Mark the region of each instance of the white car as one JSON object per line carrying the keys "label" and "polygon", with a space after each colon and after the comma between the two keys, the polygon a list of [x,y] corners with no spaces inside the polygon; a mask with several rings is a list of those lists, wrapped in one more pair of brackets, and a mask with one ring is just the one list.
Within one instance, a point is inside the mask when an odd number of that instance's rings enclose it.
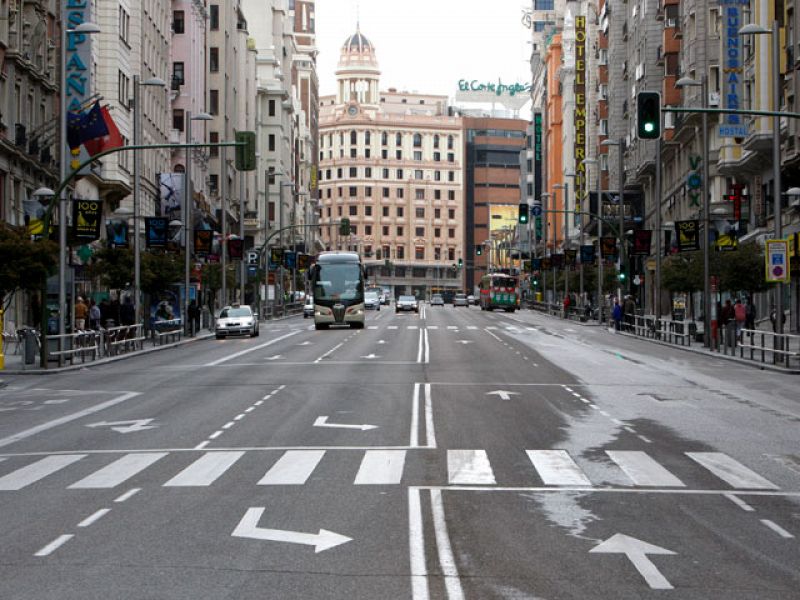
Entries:
{"label": "white car", "polygon": [[400,295],[395,304],[396,312],[407,311],[419,312],[417,301],[415,297],[411,295]]}
{"label": "white car", "polygon": [[380,298],[377,292],[367,291],[364,295],[364,301],[365,309],[369,310],[372,309],[380,311],[380,305],[381,307]]}
{"label": "white car", "polygon": [[305,299],[303,310],[303,317],[305,318],[314,317],[314,303],[313,296],[307,295]]}
{"label": "white car", "polygon": [[259,335],[259,329],[257,316],[253,312],[250,306],[234,304],[234,305],[224,307],[220,312],[215,324],[215,332],[217,340],[228,336],[235,335],[248,335],[251,337],[255,337]]}

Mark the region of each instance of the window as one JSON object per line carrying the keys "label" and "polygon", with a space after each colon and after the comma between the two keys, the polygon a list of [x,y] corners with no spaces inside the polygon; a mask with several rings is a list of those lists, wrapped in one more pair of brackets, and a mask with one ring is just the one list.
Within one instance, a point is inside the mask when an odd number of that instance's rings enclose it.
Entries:
{"label": "window", "polygon": [[400,199],[404,198],[404,192],[403,188],[397,188],[396,192],[396,196],[399,200]]}
{"label": "window", "polygon": [[608,50],[604,48],[600,48],[602,49],[599,49],[599,54],[598,63],[600,66],[607,65],[608,63]]}
{"label": "window", "polygon": [[343,187],[339,186],[337,188],[337,194],[339,198],[343,197]]}
{"label": "window", "polygon": [[420,148],[422,145],[422,137],[420,134],[416,133],[413,137],[413,146],[416,148]]}
{"label": "window", "polygon": [[348,195],[351,197],[356,197],[357,195],[357,187],[355,186],[349,186],[348,191]]}
{"label": "window", "polygon": [[[120,70],[118,73],[118,99],[121,104],[126,107],[130,107],[130,78],[127,77],[124,72]],[[16,97],[21,99],[21,93]]]}
{"label": "window", "polygon": [[449,190],[448,193],[448,200],[452,200],[451,201],[455,200],[455,191],[453,190]]}
{"label": "window", "polygon": [[415,210],[416,218],[420,219],[424,219],[425,217],[425,211],[424,207],[417,207]]}
{"label": "window", "polygon": [[[383,207],[382,208],[382,216],[385,217],[389,217],[389,207],[385,206]],[[383,232],[387,235],[388,235],[388,227],[383,228],[387,231]]]}
{"label": "window", "polygon": [[182,132],[184,131],[184,114],[185,114],[183,109],[173,109],[172,128]]}
{"label": "window", "polygon": [[357,167],[350,167],[349,170],[349,177],[352,178],[357,178]]}
{"label": "window", "polygon": [[415,170],[414,173],[414,178],[417,180],[422,180],[423,178],[423,170]]}
{"label": "window", "polygon": [[435,148],[439,148],[440,138],[438,134],[435,134],[433,138],[433,147]]}
{"label": "window", "polygon": [[455,209],[451,209],[453,208],[449,209],[448,210],[448,219],[450,219],[452,220],[456,218],[455,215]]}
{"label": "window", "polygon": [[448,162],[454,162],[454,153],[449,153],[448,152],[447,157]]}
{"label": "window", "polygon": [[534,10],[539,11],[554,11],[554,0],[534,0]]}
{"label": "window", "polygon": [[366,205],[364,208],[365,212],[365,216],[372,216],[372,206]]}
{"label": "window", "polygon": [[[215,131],[211,131],[209,134],[209,143],[219,143],[219,132]],[[219,147],[209,147],[209,153],[211,157],[215,157],[219,156]]]}
{"label": "window", "polygon": [[396,212],[396,214],[398,218],[402,218],[404,215],[404,208],[402,207],[397,207]]}
{"label": "window", "polygon": [[268,137],[268,149],[269,151],[274,152],[276,147],[276,138],[275,134],[269,134]]}
{"label": "window", "polygon": [[355,236],[356,235],[358,235],[358,227],[354,225],[351,225],[351,234]]}
{"label": "window", "polygon": [[396,176],[398,180],[402,180],[404,178],[404,174],[403,169],[397,169],[396,172]]}
{"label": "window", "polygon": [[382,171],[382,178],[387,179],[389,178],[389,169],[387,168],[383,168]]}
{"label": "window", "polygon": [[424,200],[425,198],[425,192],[423,188],[419,188],[415,189],[415,199],[418,200]]}
{"label": "window", "polygon": [[600,170],[603,171],[608,171],[608,154],[603,153],[599,155],[600,161]]}
{"label": "window", "polygon": [[372,168],[370,167],[365,167],[365,178],[372,178]]}
{"label": "window", "polygon": [[398,133],[396,133],[395,140],[395,145],[397,146],[401,146],[402,144],[402,134]]}
{"label": "window", "polygon": [[448,237],[452,239],[453,238],[455,238],[455,228],[448,228]]}
{"label": "window", "polygon": [[453,248],[449,248],[448,251],[448,260],[451,261],[455,261],[455,249]]}
{"label": "window", "polygon": [[441,228],[437,228],[439,227],[435,228],[434,229],[434,237],[437,238],[441,237]]}
{"label": "window", "polygon": [[368,197],[372,197],[372,192],[373,188],[371,187],[365,187],[365,196]]}
{"label": "window", "polygon": [[385,146],[386,145],[388,144],[388,133],[384,131],[384,132],[381,133],[381,144]]}
{"label": "window", "polygon": [[404,260],[404,251],[405,247],[401,245],[396,246],[396,258],[400,260]]}
{"label": "window", "polygon": [[364,153],[365,158],[370,158],[371,156],[371,152],[370,148],[365,148]]}
{"label": "window", "polygon": [[272,117],[276,116],[276,104],[275,100],[269,100],[268,105],[268,115]]}
{"label": "window", "polygon": [[400,237],[402,237],[404,234],[404,229],[402,226],[398,226],[397,228],[396,226],[396,235]]}
{"label": "window", "polygon": [[448,181],[450,182],[454,182],[455,180],[455,171],[449,171],[448,174]]}
{"label": "window", "polygon": [[369,236],[372,235],[372,226],[370,225],[365,225],[365,235]]}
{"label": "window", "polygon": [[389,235],[389,226],[383,226],[382,229],[382,235],[387,236]]}
{"label": "window", "polygon": [[447,149],[449,150],[454,149],[454,138],[451,134],[450,136],[449,134],[447,144]]}
{"label": "window", "polygon": [[356,205],[353,205],[349,206],[349,215],[352,216],[357,216],[358,214],[358,208]]}
{"label": "window", "polygon": [[434,218],[436,219],[440,219],[441,217],[441,209],[437,208],[435,208],[434,211]]}
{"label": "window", "polygon": [[434,180],[437,181],[441,181],[441,172],[437,170],[438,171],[434,171]]}
{"label": "window", "polygon": [[440,162],[441,160],[441,153],[437,151],[433,153],[433,160],[436,162]]}
{"label": "window", "polygon": [[337,177],[338,179],[342,179],[343,177],[343,170],[340,166],[340,168],[337,168]]}
{"label": "window", "polygon": [[327,217],[330,218],[331,218],[332,214],[332,210],[331,207],[327,207]]}
{"label": "window", "polygon": [[439,261],[441,258],[441,248],[437,246],[437,247],[434,248],[434,260]]}
{"label": "window", "polygon": [[[129,46],[130,22],[130,16],[124,8],[120,6],[119,9],[119,39]],[[175,31],[175,33],[183,33],[183,23],[181,22],[181,31]],[[183,11],[175,11],[180,13],[182,22],[183,20]]]}
{"label": "window", "polygon": [[350,144],[352,145],[356,145],[357,143],[357,132],[354,130],[350,132]]}
{"label": "window", "polygon": [[386,245],[382,247],[383,253],[383,255],[385,259],[389,259],[390,257],[390,246]]}
{"label": "window", "polygon": [[606,136],[608,136],[608,120],[606,119],[601,119],[599,125],[599,135]]}
{"label": "window", "polygon": [[330,169],[326,169],[325,174],[325,178],[326,180],[330,180],[332,177],[332,170]]}
{"label": "window", "polygon": [[338,206],[337,209],[338,216],[341,217],[342,215],[342,207],[340,206]]}
{"label": "window", "polygon": [[414,151],[413,155],[413,159],[416,161],[421,161],[422,159],[422,152],[420,151]]}
{"label": "window", "polygon": [[390,189],[387,187],[383,187],[382,190],[382,197],[385,198],[389,198],[389,193]]}
{"label": "window", "polygon": [[426,248],[417,246],[416,248],[415,246],[415,259],[418,260],[424,260],[425,256],[425,249]]}
{"label": "window", "polygon": [[388,159],[388,150],[384,149],[382,149],[381,152],[381,158],[385,160],[386,159]]}
{"label": "window", "polygon": [[356,158],[357,156],[357,148],[354,147],[350,149],[350,158]]}
{"label": "window", "polygon": [[435,189],[434,192],[434,199],[436,200],[440,200],[441,198],[441,190],[437,189]]}
{"label": "window", "polygon": [[219,29],[219,5],[215,4],[209,5],[209,26],[210,30],[214,31]]}
{"label": "window", "polygon": [[219,191],[219,175],[215,174],[209,174],[209,189],[210,193],[215,194]]}
{"label": "window", "polygon": [[370,131],[366,131],[364,134],[364,144],[368,147],[371,143],[371,136]]}
{"label": "window", "polygon": [[209,72],[219,72],[219,47],[209,47]]}
{"label": "window", "polygon": [[219,90],[213,89],[209,91],[209,113],[212,115],[219,115]]}
{"label": "window", "polygon": [[402,150],[398,149],[397,151],[396,149],[396,159],[398,160],[402,160]]}

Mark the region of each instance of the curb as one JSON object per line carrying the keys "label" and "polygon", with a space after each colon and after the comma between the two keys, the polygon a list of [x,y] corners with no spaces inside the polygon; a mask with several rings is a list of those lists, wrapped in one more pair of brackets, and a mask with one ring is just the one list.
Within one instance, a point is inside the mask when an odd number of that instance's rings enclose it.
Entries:
{"label": "curb", "polygon": [[[65,367],[58,367],[50,369],[5,370],[1,373],[11,375],[39,375],[58,374],[90,368],[107,364],[172,348],[178,347],[195,342],[210,339],[214,337],[214,333],[210,332],[209,333],[182,340],[181,341],[143,349],[138,351],[105,358],[90,362],[73,365]],[[5,384],[0,379],[0,388]]]}

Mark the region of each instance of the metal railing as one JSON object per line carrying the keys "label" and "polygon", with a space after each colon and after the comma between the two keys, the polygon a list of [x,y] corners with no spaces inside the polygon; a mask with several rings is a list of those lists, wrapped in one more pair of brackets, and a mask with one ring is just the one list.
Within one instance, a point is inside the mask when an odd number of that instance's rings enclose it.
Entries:
{"label": "metal railing", "polygon": [[633,315],[633,330],[630,329],[631,315],[628,315],[627,330],[638,336],[654,339],[677,345],[687,346],[691,346],[692,339],[696,332],[694,324],[688,321],[680,321],[664,318],[658,318],[653,315]]}
{"label": "metal railing", "polygon": [[99,332],[101,336],[105,339],[105,356],[113,356],[142,349],[145,338],[143,331],[143,325],[140,324],[136,325],[128,325],[112,327]]}
{"label": "metal railing", "polygon": [[152,330],[152,335],[153,345],[162,345],[166,343],[172,343],[180,340],[183,334],[183,328],[178,328],[176,329],[170,329],[161,331],[157,330]]}
{"label": "metal railing", "polygon": [[[91,362],[101,356],[103,344],[102,334],[97,331],[89,330],[59,335],[48,335],[47,361],[54,360],[74,364],[76,358],[80,358],[81,363],[85,363],[88,357]],[[51,345],[56,348],[62,347],[62,350],[51,349]]]}
{"label": "metal railing", "polygon": [[742,329],[738,335],[733,327],[724,327],[719,330],[720,334],[720,342],[716,350],[723,354],[757,362],[763,364],[768,364],[787,369],[800,369],[800,335],[790,334],[780,334],[768,331]]}

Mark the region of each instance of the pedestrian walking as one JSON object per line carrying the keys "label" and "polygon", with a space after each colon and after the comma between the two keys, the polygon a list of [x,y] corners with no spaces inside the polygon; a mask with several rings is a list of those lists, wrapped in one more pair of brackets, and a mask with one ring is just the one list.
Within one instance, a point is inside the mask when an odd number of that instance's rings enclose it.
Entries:
{"label": "pedestrian walking", "polygon": [[750,298],[746,306],[746,312],[745,329],[751,330],[755,330],[755,324],[757,313],[755,305],[752,298]]}
{"label": "pedestrian walking", "polygon": [[616,332],[620,331],[623,314],[623,309],[616,297],[614,300],[614,305],[612,311],[612,318],[614,322],[614,328]]}
{"label": "pedestrian walking", "polygon": [[126,297],[123,304],[120,308],[120,324],[123,325],[129,326],[134,324],[136,319],[135,310],[130,297]]}
{"label": "pedestrian walking", "polygon": [[77,300],[74,306],[74,322],[75,330],[84,330],[89,311],[88,307],[84,302],[82,297],[78,296]]}
{"label": "pedestrian walking", "polygon": [[725,327],[729,321],[735,320],[735,316],[734,309],[731,303],[730,299],[725,301],[725,305],[721,308],[719,321],[721,326]]}
{"label": "pedestrian walking", "polygon": [[741,332],[744,327],[747,316],[746,313],[747,313],[746,308],[740,299],[737,299],[734,306],[734,314],[736,325],[736,338],[741,341]]}
{"label": "pedestrian walking", "polygon": [[635,316],[636,307],[632,296],[628,295],[625,300],[623,308],[625,322],[626,324],[626,328],[629,332],[634,330]]}
{"label": "pedestrian walking", "polygon": [[570,306],[571,303],[569,295],[565,295],[564,299],[563,300],[563,318],[567,319],[568,317],[568,313]]}
{"label": "pedestrian walking", "polygon": [[90,329],[94,330],[98,330],[100,328],[101,316],[101,312],[100,308],[97,304],[94,299],[91,299],[89,309],[89,319]]}

